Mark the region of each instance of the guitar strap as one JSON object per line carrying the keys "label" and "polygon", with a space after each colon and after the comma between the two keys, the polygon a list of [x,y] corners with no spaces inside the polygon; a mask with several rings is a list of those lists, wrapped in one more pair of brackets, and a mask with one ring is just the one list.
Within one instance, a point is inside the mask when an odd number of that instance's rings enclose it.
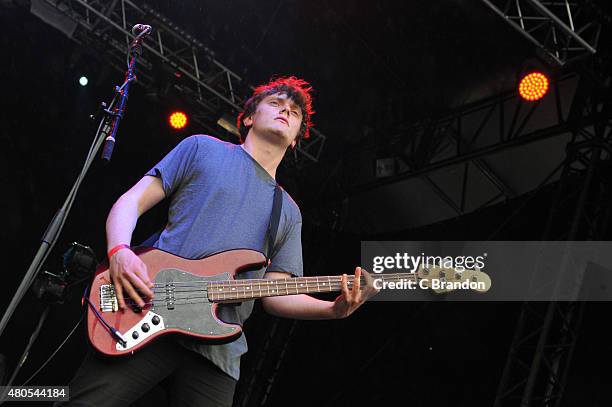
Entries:
{"label": "guitar strap", "polygon": [[268,237],[266,254],[268,266],[271,258],[276,240],[279,225],[280,221],[280,217],[282,210],[282,206],[283,196],[281,187],[277,183],[275,187],[273,205],[270,220],[267,232]]}

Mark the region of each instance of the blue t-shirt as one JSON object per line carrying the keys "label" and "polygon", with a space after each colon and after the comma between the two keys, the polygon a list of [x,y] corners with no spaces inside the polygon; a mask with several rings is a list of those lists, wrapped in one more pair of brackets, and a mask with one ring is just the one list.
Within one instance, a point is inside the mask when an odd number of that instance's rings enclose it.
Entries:
{"label": "blue t-shirt", "polygon": [[[266,253],[267,247],[267,230],[270,220],[276,181],[241,146],[221,141],[209,136],[196,135],[186,138],[145,175],[160,177],[166,197],[170,199],[168,222],[154,246],[158,248],[185,258],[197,259],[230,249],[239,248],[251,249]],[[282,209],[276,240],[267,271],[287,272],[295,276],[303,276],[301,238],[302,219],[299,207],[284,190]],[[240,356],[247,351],[246,339],[243,334],[237,341],[222,345],[208,345],[189,339],[181,339],[182,345],[202,354],[235,379],[239,379],[240,365]],[[220,305],[219,314],[224,321],[243,324],[253,309],[253,301],[246,301],[238,305]],[[238,273],[237,278],[262,278],[262,272]]]}

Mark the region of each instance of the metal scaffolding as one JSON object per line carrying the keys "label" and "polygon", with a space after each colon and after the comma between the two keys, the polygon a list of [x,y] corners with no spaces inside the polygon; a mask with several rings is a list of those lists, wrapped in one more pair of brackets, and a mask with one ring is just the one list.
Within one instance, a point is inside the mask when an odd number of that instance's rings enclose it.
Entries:
{"label": "metal scaffolding", "polygon": [[[411,178],[420,177],[426,180],[431,189],[459,215],[464,214],[469,191],[466,187],[470,169],[477,171],[493,186],[497,193],[479,207],[485,207],[514,197],[518,194],[482,159],[493,154],[564,134],[569,134],[574,125],[587,124],[589,118],[571,119],[568,103],[573,99],[579,76],[575,73],[569,73],[554,80],[548,106],[544,106],[540,103],[526,103],[514,90],[462,107],[443,117],[414,125],[398,126],[395,135],[387,139],[393,151],[399,152],[396,158],[400,161],[402,169],[392,176],[358,183],[351,185],[351,194],[358,194],[368,190],[400,182]],[[464,171],[461,192],[458,199],[452,199],[430,176],[436,172],[462,163]],[[376,144],[359,146],[358,155],[373,154]],[[541,183],[549,183],[562,167],[561,161],[547,177]],[[349,161],[362,162],[363,158],[350,157]],[[354,172],[351,168],[348,173]]]}
{"label": "metal scaffolding", "polygon": [[[403,152],[401,156],[405,170],[397,175],[353,186],[352,192],[357,194],[367,190],[395,183],[414,177],[426,177],[443,168],[470,163],[486,173],[487,168],[479,168],[475,161],[494,153],[563,134],[572,135],[564,156],[552,173],[561,173],[557,188],[557,193],[548,223],[547,240],[596,240],[604,236],[612,218],[612,180],[609,172],[612,167],[612,79],[608,77],[603,83],[586,74],[570,73],[563,77],[555,79],[552,96],[554,113],[548,115],[552,121],[539,123],[534,127],[541,104],[526,105],[514,92],[499,95],[488,100],[464,107],[445,117],[401,129],[396,137],[389,138],[394,150]],[[495,400],[495,407],[516,406],[560,406],[564,391],[584,309],[584,303],[575,302],[553,303],[524,303]],[[467,192],[464,181],[459,202],[452,200],[444,190],[432,181],[430,185],[458,214],[462,213]],[[499,191],[493,201],[511,196],[502,181],[496,182],[495,174],[486,177]],[[479,142],[485,128],[489,128],[489,138]],[[574,86],[563,86],[573,80]],[[550,180],[551,173],[540,185]]]}
{"label": "metal scaffolding", "polygon": [[[550,212],[544,239],[549,240],[598,240],[606,236],[612,217],[612,180],[610,176],[610,166],[612,162],[612,107],[610,101],[610,88],[600,90],[583,82],[580,87],[582,91],[575,101],[575,110],[585,117],[591,117],[591,125],[574,128],[572,141],[568,146],[566,159],[554,202]],[[528,303],[523,305],[497,394],[494,407],[519,406],[561,407],[571,362],[585,306],[585,302],[570,302]]]}
{"label": "metal scaffolding", "polygon": [[[549,240],[598,240],[606,234],[612,213],[612,186],[608,171],[612,154],[612,115],[610,103],[610,77],[593,81],[583,74],[567,120],[572,132],[572,140],[568,145],[562,173],[543,239]],[[494,403],[495,407],[514,406],[561,406],[573,354],[585,306],[583,302],[527,303],[523,305]],[[539,48],[550,59],[561,65],[596,54],[603,22],[609,19],[591,2],[520,0],[481,0],[489,7]],[[599,69],[595,77],[605,71]]]}
{"label": "metal scaffolding", "polygon": [[586,56],[596,54],[602,23],[597,17],[598,12],[592,2],[563,0],[551,1],[527,0],[481,0],[490,8],[541,50],[552,60],[561,65]]}
{"label": "metal scaffolding", "polygon": [[[37,0],[45,3],[78,24],[71,36],[72,40],[103,55],[110,64],[121,72],[125,72],[128,45],[133,37],[130,28],[137,23],[145,23],[153,26],[153,35],[144,42],[144,51],[137,68],[137,83],[153,93],[170,84],[193,109],[192,117],[195,122],[217,135],[221,132],[221,128],[215,126],[222,116],[229,114],[235,118],[253,89],[241,77],[232,71],[217,59],[214,52],[190,34],[185,32],[174,23],[147,5],[139,6],[129,0],[102,1],[98,0]],[[318,162],[326,137],[314,128],[310,138],[301,142],[297,149],[296,164],[299,167],[310,162]]]}

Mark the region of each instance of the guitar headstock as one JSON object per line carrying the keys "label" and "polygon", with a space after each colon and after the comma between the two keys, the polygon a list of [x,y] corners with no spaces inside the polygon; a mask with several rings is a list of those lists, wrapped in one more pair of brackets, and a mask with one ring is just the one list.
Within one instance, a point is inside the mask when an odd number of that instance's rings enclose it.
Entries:
{"label": "guitar headstock", "polygon": [[464,290],[468,289],[478,292],[487,292],[491,286],[491,280],[489,276],[478,269],[473,270],[467,269],[458,272],[455,268],[446,267],[430,266],[424,267],[422,264],[417,271],[417,276],[423,286],[427,287],[438,294],[444,293],[460,289]]}

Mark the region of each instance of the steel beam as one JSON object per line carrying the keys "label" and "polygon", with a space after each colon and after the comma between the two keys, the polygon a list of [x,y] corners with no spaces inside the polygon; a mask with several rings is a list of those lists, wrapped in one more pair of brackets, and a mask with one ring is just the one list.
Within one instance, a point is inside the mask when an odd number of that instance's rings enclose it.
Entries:
{"label": "steel beam", "polygon": [[564,65],[569,62],[596,53],[602,24],[597,17],[599,10],[595,10],[591,2],[562,0],[550,1],[528,0],[483,0],[481,1],[531,42],[546,53],[549,58],[560,65]]}
{"label": "steel beam", "polygon": [[[612,211],[612,183],[607,172],[612,158],[612,119],[611,87],[600,93],[587,86],[589,96],[573,109],[592,119],[588,128],[578,126],[574,129],[572,142],[568,145],[567,156],[543,238],[547,240],[599,240],[607,234]],[[561,407],[564,392],[585,306],[585,302],[524,303],[521,312],[494,403],[494,407],[516,406]],[[568,211],[572,213],[571,217],[566,216]]]}
{"label": "steel beam", "polygon": [[[226,139],[230,137],[230,133],[225,133],[215,124],[224,113],[230,113],[235,117],[254,88],[217,59],[214,52],[195,37],[179,28],[178,25],[147,5],[139,6],[129,0],[117,0],[110,2],[95,0],[42,0],[77,22],[78,26],[71,39],[83,46],[93,48],[104,56],[110,64],[121,72],[125,71],[128,45],[133,37],[130,31],[132,26],[137,23],[147,23],[153,27],[153,33],[143,44],[144,51],[137,68],[137,84],[154,92],[168,81],[155,73],[164,68],[175,77],[173,87],[192,108],[194,121]],[[302,141],[296,150],[294,164],[299,167],[319,160],[326,138],[320,131],[312,129],[310,138]]]}
{"label": "steel beam", "polygon": [[[516,194],[498,178],[481,159],[491,154],[571,132],[574,126],[583,127],[590,122],[592,118],[580,118],[570,124],[567,120],[567,114],[559,102],[550,105],[558,122],[530,131],[525,130],[538,119],[537,113],[541,106],[538,102],[526,108],[526,104],[514,90],[461,108],[445,116],[427,123],[404,126],[388,142],[394,146],[394,150],[404,151],[401,157],[407,168],[394,176],[352,185],[350,191],[358,193],[403,181],[407,179],[428,175],[435,171],[461,163],[472,162],[505,197],[511,197]],[[551,88],[552,95],[546,97],[572,100],[573,84],[579,80],[578,74],[572,73],[557,79],[558,86]],[[493,135],[489,132],[485,141],[483,134],[486,126],[495,126],[499,130]],[[359,145],[359,152],[376,149],[376,144]],[[468,120],[474,123],[471,130],[467,130],[465,124]],[[513,111],[511,120],[506,120],[507,111]],[[520,114],[523,109],[529,109],[528,113]]]}

